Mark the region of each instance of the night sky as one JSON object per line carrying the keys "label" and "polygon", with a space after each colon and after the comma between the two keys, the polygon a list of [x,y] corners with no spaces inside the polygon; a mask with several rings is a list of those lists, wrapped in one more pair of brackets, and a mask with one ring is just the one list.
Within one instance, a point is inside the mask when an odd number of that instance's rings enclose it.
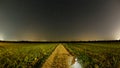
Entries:
{"label": "night sky", "polygon": [[120,1],[118,0],[0,0],[0,39],[3,40],[25,40],[40,41],[51,40],[49,41],[56,40],[100,40],[109,40],[120,39]]}

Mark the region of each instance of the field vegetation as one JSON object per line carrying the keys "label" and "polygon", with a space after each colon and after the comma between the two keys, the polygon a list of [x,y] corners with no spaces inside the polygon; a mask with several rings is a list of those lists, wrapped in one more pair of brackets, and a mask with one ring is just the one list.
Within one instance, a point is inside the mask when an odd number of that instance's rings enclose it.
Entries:
{"label": "field vegetation", "polygon": [[42,65],[49,56],[53,51],[56,47],[58,45],[55,43],[48,43],[50,44],[42,43],[0,43],[0,68],[34,68],[41,67]]}
{"label": "field vegetation", "polygon": [[67,68],[63,66],[65,66],[69,67],[67,63],[68,63],[67,61],[72,57],[71,61],[75,59],[73,58],[77,58],[78,60],[78,61],[82,67],[83,68],[120,68],[120,42],[97,42],[77,43],[79,42],[75,43],[2,43],[1,41],[0,46],[0,68],[56,68]]}
{"label": "field vegetation", "polygon": [[114,43],[110,42],[112,43],[65,43],[64,45],[69,52],[73,55],[78,58],[80,64],[82,64],[82,67],[85,68],[120,68],[120,43],[118,42],[112,42]]}

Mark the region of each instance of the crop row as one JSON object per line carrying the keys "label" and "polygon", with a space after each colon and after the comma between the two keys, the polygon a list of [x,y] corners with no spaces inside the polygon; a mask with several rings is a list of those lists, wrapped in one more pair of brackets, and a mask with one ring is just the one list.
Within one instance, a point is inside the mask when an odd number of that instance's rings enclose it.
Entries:
{"label": "crop row", "polygon": [[67,43],[69,44],[64,44],[64,45],[66,48],[70,53],[78,58],[80,64],[81,63],[83,67],[84,68],[116,68],[120,67],[120,45],[118,44],[108,44],[110,43],[106,44],[102,43],[103,44],[99,43]]}
{"label": "crop row", "polygon": [[23,44],[19,43],[0,43],[0,68],[31,68],[39,66],[41,67],[41,66],[45,61],[49,55],[50,55],[57,45],[58,44],[31,44],[21,43]]}

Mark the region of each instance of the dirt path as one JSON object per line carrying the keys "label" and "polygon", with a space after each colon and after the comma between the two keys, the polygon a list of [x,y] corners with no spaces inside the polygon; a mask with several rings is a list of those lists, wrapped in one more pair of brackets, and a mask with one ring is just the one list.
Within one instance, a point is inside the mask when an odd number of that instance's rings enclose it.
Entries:
{"label": "dirt path", "polygon": [[59,44],[56,48],[55,50],[46,61],[43,65],[43,67],[41,68],[70,68],[70,67],[72,64],[74,58],[65,48],[62,44]]}

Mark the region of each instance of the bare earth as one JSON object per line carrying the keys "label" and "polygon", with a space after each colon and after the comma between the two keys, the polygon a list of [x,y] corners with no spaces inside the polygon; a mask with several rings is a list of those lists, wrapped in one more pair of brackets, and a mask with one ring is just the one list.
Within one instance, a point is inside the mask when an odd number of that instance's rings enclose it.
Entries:
{"label": "bare earth", "polygon": [[75,61],[73,60],[74,58],[65,48],[62,44],[59,44],[56,48],[55,50],[46,61],[43,65],[42,68],[70,68],[70,66],[74,63],[71,63]]}

